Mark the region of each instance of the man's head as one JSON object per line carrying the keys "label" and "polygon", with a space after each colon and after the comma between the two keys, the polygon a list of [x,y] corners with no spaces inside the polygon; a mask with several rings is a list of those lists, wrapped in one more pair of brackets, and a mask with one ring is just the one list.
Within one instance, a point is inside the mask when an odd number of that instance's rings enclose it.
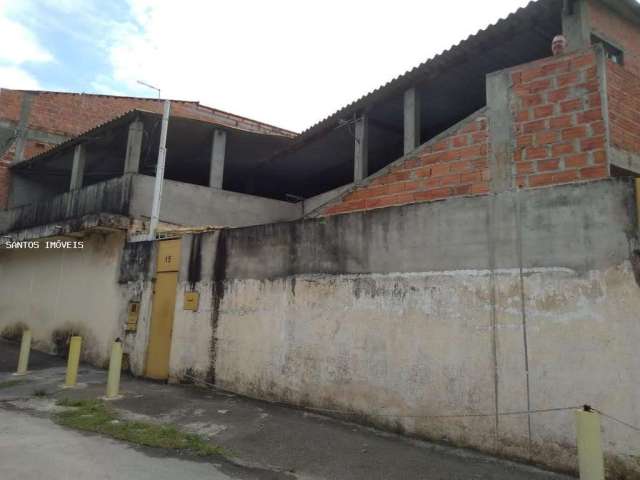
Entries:
{"label": "man's head", "polygon": [[567,46],[567,42],[566,38],[562,35],[556,35],[553,39],[551,48],[554,56],[557,56],[563,54]]}

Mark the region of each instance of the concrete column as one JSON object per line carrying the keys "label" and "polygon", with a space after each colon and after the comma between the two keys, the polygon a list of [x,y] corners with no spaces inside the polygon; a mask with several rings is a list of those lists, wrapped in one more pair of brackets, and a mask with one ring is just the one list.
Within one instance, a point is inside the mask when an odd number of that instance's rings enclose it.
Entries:
{"label": "concrete column", "polygon": [[226,131],[217,129],[213,132],[210,162],[210,171],[209,186],[213,188],[223,189],[224,166],[226,150]]}
{"label": "concrete column", "polygon": [[368,175],[368,134],[369,126],[368,117],[364,114],[356,120],[355,127],[355,141],[354,164],[354,181],[357,182],[367,177]]}
{"label": "concrete column", "polygon": [[71,174],[70,189],[71,191],[81,189],[83,184],[83,178],[85,166],[85,149],[83,144],[77,144],[74,150],[73,161]]}
{"label": "concrete column", "polygon": [[26,144],[28,128],[28,122],[32,103],[35,94],[27,92],[23,92],[22,99],[20,117],[16,132],[15,154],[14,155],[13,163],[18,163],[24,160],[24,153]]}
{"label": "concrete column", "polygon": [[[562,14],[562,33],[566,38],[568,43],[566,51],[571,52],[587,48],[591,45],[590,35],[591,31],[587,0],[564,0]],[[551,55],[551,46],[549,46],[549,55]]]}
{"label": "concrete column", "polygon": [[404,155],[408,154],[420,145],[420,132],[421,128],[420,121],[420,101],[419,94],[415,87],[405,90],[404,97]]}
{"label": "concrete column", "polygon": [[143,138],[144,128],[143,122],[139,120],[134,120],[129,126],[125,161],[124,172],[126,174],[139,172]]}
{"label": "concrete column", "polygon": [[490,151],[488,160],[490,173],[490,188],[492,192],[499,193],[512,189],[514,184],[513,165],[515,140],[514,139],[514,128],[511,107],[512,84],[509,71],[501,71],[486,76],[487,113],[489,128],[489,143]]}

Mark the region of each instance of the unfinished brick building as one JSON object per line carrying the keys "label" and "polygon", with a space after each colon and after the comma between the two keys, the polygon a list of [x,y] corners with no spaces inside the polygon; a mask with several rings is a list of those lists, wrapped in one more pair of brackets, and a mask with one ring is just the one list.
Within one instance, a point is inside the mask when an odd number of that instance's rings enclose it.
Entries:
{"label": "unfinished brick building", "polygon": [[[29,325],[40,348],[56,350],[54,339],[72,331],[86,337],[85,359],[103,366],[113,337],[122,337],[132,373],[157,379],[203,380],[245,395],[342,412],[379,427],[463,445],[575,472],[576,464],[572,411],[555,408],[589,404],[638,425],[640,397],[640,227],[640,5],[632,0],[538,0],[349,105],[297,136],[260,126],[259,132],[179,113],[170,119],[169,136],[175,141],[160,216],[165,225],[156,241],[132,242],[132,236],[149,217],[154,165],[144,166],[140,152],[157,141],[135,132],[151,132],[159,114],[141,107],[12,166],[15,208],[0,212],[0,232],[15,241],[68,236],[85,240],[82,252],[0,250],[0,275],[13,281],[0,283],[0,329]],[[640,471],[636,433],[609,422],[602,427],[609,472],[635,476]],[[554,56],[550,49],[553,38],[562,32],[568,41],[567,51]],[[54,165],[61,179],[51,191],[45,172]],[[210,142],[222,134],[232,147],[221,153]],[[98,165],[111,165],[109,177],[99,177]],[[74,279],[59,287],[63,272],[74,272]],[[28,292],[45,291],[37,303]]]}
{"label": "unfinished brick building", "polygon": [[[60,143],[136,108],[158,113],[162,113],[162,101],[142,98],[56,92],[0,89],[0,208],[7,208],[10,194],[10,166],[39,154]],[[197,102],[183,101],[173,101],[173,110],[175,115],[260,133],[292,137],[292,132],[236,115],[201,105]]]}

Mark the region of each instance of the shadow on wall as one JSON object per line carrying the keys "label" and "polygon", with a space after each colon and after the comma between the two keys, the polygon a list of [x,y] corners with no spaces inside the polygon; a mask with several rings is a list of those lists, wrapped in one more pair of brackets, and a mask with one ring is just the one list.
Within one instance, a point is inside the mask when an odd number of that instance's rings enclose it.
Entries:
{"label": "shadow on wall", "polygon": [[0,333],[0,337],[11,342],[17,343],[21,341],[23,331],[27,329],[27,325],[22,322],[18,322],[4,328]]}
{"label": "shadow on wall", "polygon": [[635,280],[640,288],[640,249],[636,249],[631,253],[631,257],[630,259],[633,272]]}
{"label": "shadow on wall", "polygon": [[86,330],[86,328],[72,325],[54,330],[51,336],[52,354],[66,359],[68,357],[70,340],[74,336],[82,336],[81,360],[88,362],[99,367],[106,367],[108,361],[104,362],[99,362],[95,353],[96,343],[95,338],[91,332]]}

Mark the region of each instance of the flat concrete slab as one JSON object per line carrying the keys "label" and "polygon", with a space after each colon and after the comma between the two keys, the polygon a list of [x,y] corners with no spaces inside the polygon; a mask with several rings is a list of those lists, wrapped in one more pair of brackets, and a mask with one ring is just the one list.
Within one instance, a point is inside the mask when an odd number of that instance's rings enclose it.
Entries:
{"label": "flat concrete slab", "polygon": [[[123,376],[122,387],[123,398],[110,403],[124,418],[177,425],[186,430],[200,434],[232,453],[232,460],[216,459],[206,462],[182,458],[175,463],[167,460],[169,453],[137,449],[92,434],[86,447],[73,447],[79,436],[82,440],[88,435],[60,428],[48,419],[57,398],[97,398],[105,394],[106,372],[85,366],[80,369],[79,382],[86,384],[86,388],[62,391],[59,386],[64,376],[64,368],[54,365],[26,377],[23,383],[2,387],[3,382],[13,378],[8,372],[0,374],[0,467],[13,475],[24,473],[19,478],[42,478],[19,469],[21,460],[19,453],[9,454],[5,446],[15,443],[25,448],[47,444],[42,438],[55,438],[62,431],[69,448],[52,445],[48,454],[64,458],[65,462],[101,470],[105,455],[97,446],[102,441],[106,452],[118,459],[118,473],[112,476],[135,479],[147,477],[145,468],[171,472],[181,464],[179,476],[169,477],[162,473],[153,478],[259,478],[367,480],[384,479],[422,480],[485,479],[509,480],[530,479],[564,479],[568,477],[465,450],[410,439],[309,412],[249,399],[210,388],[182,385],[168,385]],[[1,343],[0,357],[13,356],[17,359],[17,346]],[[119,449],[129,452],[124,456]],[[40,397],[32,396],[38,390]],[[34,457],[32,449],[29,459]]]}

